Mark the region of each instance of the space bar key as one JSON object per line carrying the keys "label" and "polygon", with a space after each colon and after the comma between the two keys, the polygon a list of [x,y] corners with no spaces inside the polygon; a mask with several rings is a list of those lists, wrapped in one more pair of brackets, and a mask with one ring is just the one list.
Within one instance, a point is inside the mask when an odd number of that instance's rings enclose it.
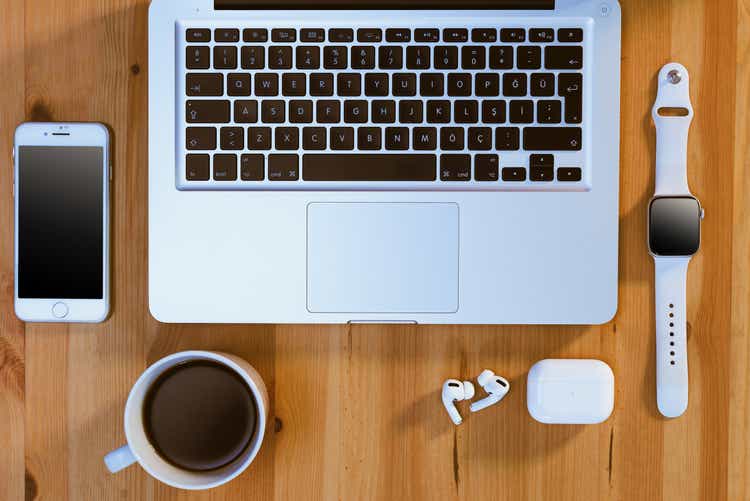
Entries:
{"label": "space bar key", "polygon": [[303,154],[302,176],[304,181],[368,181],[372,182],[385,181],[436,181],[437,169],[437,159],[435,154]]}

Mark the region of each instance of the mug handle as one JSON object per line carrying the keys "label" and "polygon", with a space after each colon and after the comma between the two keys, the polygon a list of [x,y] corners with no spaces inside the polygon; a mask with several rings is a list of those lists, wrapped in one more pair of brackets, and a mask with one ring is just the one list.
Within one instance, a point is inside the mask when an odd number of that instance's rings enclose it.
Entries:
{"label": "mug handle", "polygon": [[104,458],[104,462],[111,473],[116,473],[134,464],[137,460],[128,445],[125,445],[107,454]]}

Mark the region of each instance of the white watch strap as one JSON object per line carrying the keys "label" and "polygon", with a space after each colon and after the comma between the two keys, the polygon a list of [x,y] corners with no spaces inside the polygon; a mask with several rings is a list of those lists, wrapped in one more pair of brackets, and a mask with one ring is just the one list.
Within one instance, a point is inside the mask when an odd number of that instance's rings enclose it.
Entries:
{"label": "white watch strap", "polygon": [[690,257],[655,257],[655,292],[656,348],[657,403],[660,412],[667,417],[677,417],[684,413],[688,404],[688,371],[686,321],[686,293],[687,271]]}
{"label": "white watch strap", "polygon": [[[693,118],[693,110],[691,104],[689,90],[689,74],[685,67],[676,63],[670,63],[663,67],[659,74],[658,81],[658,95],[652,111],[652,116],[657,130],[655,189],[655,196],[680,196],[689,195],[687,176],[687,150],[689,129]],[[663,116],[658,113],[661,108],[682,108],[688,110],[688,114],[684,116]]]}

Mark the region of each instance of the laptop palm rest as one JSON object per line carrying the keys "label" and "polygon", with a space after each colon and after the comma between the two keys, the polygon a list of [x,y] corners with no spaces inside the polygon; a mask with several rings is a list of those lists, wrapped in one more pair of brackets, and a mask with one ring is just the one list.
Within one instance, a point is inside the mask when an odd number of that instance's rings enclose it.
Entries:
{"label": "laptop palm rest", "polygon": [[458,308],[459,249],[459,206],[452,203],[312,203],[307,207],[307,308],[312,313],[455,313]]}

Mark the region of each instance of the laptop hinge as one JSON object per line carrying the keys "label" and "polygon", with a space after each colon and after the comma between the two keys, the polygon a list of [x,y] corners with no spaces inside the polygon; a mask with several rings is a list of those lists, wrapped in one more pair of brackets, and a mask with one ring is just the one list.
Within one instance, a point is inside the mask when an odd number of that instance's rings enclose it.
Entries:
{"label": "laptop hinge", "polygon": [[410,0],[372,0],[366,1],[342,0],[325,0],[313,2],[297,0],[214,0],[214,10],[281,10],[374,10],[397,9],[453,9],[470,10],[474,9],[509,10],[555,10],[555,0]]}

